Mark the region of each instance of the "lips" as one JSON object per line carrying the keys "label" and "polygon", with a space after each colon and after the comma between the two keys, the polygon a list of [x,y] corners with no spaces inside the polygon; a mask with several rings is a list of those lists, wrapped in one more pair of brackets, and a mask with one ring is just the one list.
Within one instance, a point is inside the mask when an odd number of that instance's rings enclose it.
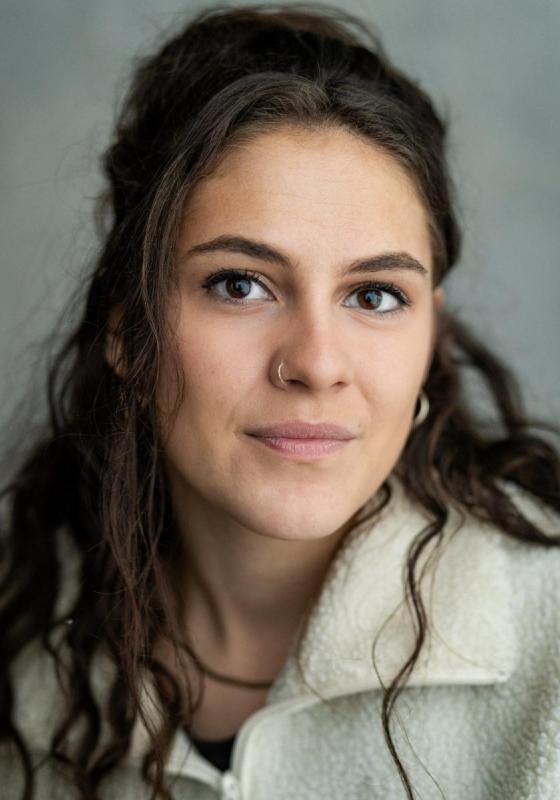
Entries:
{"label": "lips", "polygon": [[348,440],[317,439],[256,437],[252,437],[258,446],[264,445],[265,447],[273,450],[287,458],[299,460],[303,459],[308,460],[321,459],[337,452],[348,446]]}
{"label": "lips", "polygon": [[249,435],[269,438],[302,439],[311,440],[315,439],[334,440],[347,440],[355,438],[355,435],[347,428],[338,424],[329,422],[319,423],[310,423],[302,421],[294,420],[266,426],[255,428],[248,431]]}

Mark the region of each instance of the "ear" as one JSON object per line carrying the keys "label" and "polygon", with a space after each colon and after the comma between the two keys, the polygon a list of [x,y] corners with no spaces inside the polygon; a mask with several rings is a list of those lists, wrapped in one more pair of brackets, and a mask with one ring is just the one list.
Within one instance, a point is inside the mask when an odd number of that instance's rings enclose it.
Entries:
{"label": "ear", "polygon": [[433,299],[434,309],[436,312],[440,310],[443,305],[445,298],[445,289],[441,286],[433,291]]}
{"label": "ear", "polygon": [[111,310],[108,320],[108,330],[106,334],[104,350],[105,359],[111,368],[120,379],[124,378],[125,368],[122,343],[116,332],[123,315],[123,309],[119,304]]}

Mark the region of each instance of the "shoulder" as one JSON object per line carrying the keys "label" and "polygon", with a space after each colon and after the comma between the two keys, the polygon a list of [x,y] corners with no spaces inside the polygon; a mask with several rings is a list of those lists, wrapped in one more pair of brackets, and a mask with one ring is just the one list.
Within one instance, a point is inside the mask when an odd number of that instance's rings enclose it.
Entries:
{"label": "shoulder", "polygon": [[557,641],[560,642],[560,514],[532,494],[512,483],[503,483],[504,489],[521,515],[535,526],[549,541],[538,542],[518,539],[500,530],[503,550],[507,557],[509,576],[512,588],[512,601],[516,614],[516,620],[520,634],[525,638],[544,637],[549,638],[554,630]]}
{"label": "shoulder", "polygon": [[[10,665],[9,672],[13,690],[13,720],[31,753],[44,753],[49,749],[53,736],[66,717],[71,704],[69,688],[73,671],[73,658],[66,639],[69,627],[77,623],[70,616],[80,589],[82,569],[82,559],[70,534],[64,527],[58,531],[55,541],[60,580],[56,590],[53,625],[47,636],[37,636],[28,642]],[[101,649],[93,656],[89,675],[93,700],[102,706],[107,703],[108,694],[115,669]]]}
{"label": "shoulder", "polygon": [[546,535],[553,539],[557,539],[560,543],[560,513],[535,495],[511,481],[503,480],[498,482],[499,488],[506,493],[519,512],[527,519],[534,524]]}
{"label": "shoulder", "polygon": [[560,513],[531,493],[511,482],[503,481],[500,486],[510,499],[518,512],[523,518],[535,526],[544,537],[543,541],[517,538],[507,531],[495,525],[496,533],[501,536],[503,549],[507,554],[512,570],[512,580],[516,584],[518,592],[523,592],[524,587],[535,590],[535,596],[555,596],[560,599],[560,580],[543,580],[547,576],[560,578]]}
{"label": "shoulder", "polygon": [[473,652],[480,651],[486,642],[488,651],[502,649],[504,656],[504,676],[517,664],[521,673],[530,674],[535,661],[540,659],[544,670],[560,664],[560,514],[539,498],[510,481],[500,481],[499,486],[508,496],[518,515],[534,525],[543,537],[541,541],[519,538],[512,534],[510,525],[482,519],[465,509],[461,514],[451,508],[442,539],[441,552],[435,556],[434,570],[437,574],[434,583],[440,602],[432,609],[439,614],[440,621],[447,621],[458,647],[466,641],[471,631]]}

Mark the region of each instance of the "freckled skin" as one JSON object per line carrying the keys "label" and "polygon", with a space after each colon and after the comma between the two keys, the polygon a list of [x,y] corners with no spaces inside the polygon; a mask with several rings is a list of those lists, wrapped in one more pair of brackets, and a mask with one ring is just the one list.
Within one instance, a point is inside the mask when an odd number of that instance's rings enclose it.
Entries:
{"label": "freckled skin", "polygon": [[[431,355],[436,312],[444,290],[432,291],[431,281],[413,273],[340,276],[343,265],[355,259],[388,251],[408,252],[431,271],[431,254],[426,214],[409,177],[393,158],[341,129],[312,133],[286,128],[262,135],[226,158],[217,174],[198,185],[187,207],[178,253],[221,234],[242,235],[266,242],[288,254],[296,266],[293,273],[239,254],[221,253],[195,255],[181,265],[179,289],[170,306],[181,366],[186,380],[185,397],[164,448],[175,499],[184,510],[189,526],[243,535],[249,534],[292,541],[319,539],[337,531],[380,485],[397,461],[407,437]],[[337,421],[353,428],[359,436],[338,453],[318,461],[288,460],[246,438],[246,428],[290,418]],[[213,299],[199,287],[208,273],[223,268],[249,269],[259,273],[268,290],[249,283],[250,299],[244,306],[235,306]],[[367,308],[351,290],[370,279],[394,282],[412,302],[410,307],[385,319]],[[274,371],[281,358],[285,363],[283,376],[294,381],[285,392],[275,384]],[[165,410],[172,384],[164,371],[159,402]],[[232,287],[221,283],[220,295],[232,296]]]}

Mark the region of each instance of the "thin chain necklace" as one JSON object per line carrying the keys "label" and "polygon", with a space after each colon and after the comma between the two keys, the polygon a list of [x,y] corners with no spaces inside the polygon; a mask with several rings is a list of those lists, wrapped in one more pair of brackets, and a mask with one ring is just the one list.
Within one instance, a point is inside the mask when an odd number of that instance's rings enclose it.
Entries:
{"label": "thin chain necklace", "polygon": [[183,645],[192,657],[197,665],[203,673],[218,681],[233,685],[241,686],[247,688],[261,689],[271,687],[274,681],[247,681],[218,673],[211,669],[201,661],[197,654],[193,651],[192,647],[183,642]]}

